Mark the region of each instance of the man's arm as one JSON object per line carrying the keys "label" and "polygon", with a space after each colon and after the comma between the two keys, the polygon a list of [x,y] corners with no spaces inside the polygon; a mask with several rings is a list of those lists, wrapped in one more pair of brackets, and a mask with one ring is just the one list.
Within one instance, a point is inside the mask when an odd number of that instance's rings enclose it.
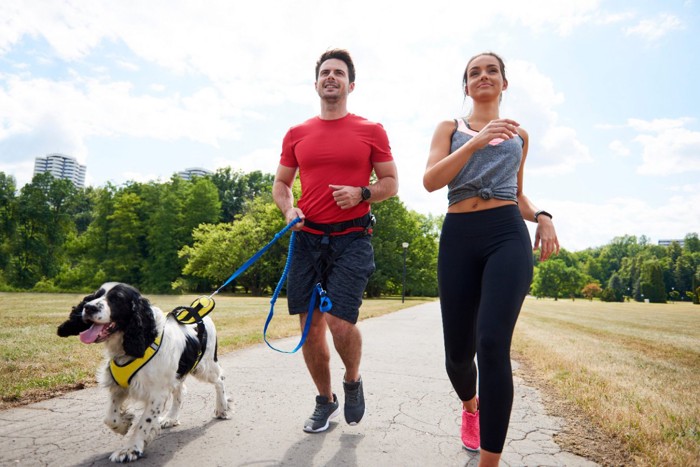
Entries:
{"label": "man's arm", "polygon": [[304,213],[298,208],[294,207],[294,197],[292,188],[297,172],[297,168],[287,167],[280,164],[277,170],[272,189],[273,200],[285,217],[288,224],[298,217],[302,219],[302,222],[297,223],[291,230],[300,230],[303,225]]}
{"label": "man's arm", "polygon": [[[398,179],[396,166],[394,161],[375,163],[373,166],[377,178],[376,182],[368,186],[371,194],[368,201],[371,203],[383,201],[397,194],[398,190]],[[362,187],[349,186],[343,185],[332,185],[328,186],[333,190],[333,196],[338,206],[342,209],[348,209],[356,206],[363,201],[362,194]]]}

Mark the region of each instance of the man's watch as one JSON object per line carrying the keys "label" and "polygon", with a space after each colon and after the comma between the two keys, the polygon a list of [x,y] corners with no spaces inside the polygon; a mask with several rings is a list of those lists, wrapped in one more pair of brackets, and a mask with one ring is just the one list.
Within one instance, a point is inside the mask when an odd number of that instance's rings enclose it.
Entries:
{"label": "man's watch", "polygon": [[546,211],[542,210],[539,210],[534,214],[534,218],[535,222],[538,222],[538,218],[540,215],[544,215],[552,219],[553,217],[551,214]]}
{"label": "man's watch", "polygon": [[369,188],[365,186],[363,187],[361,187],[361,196],[363,201],[367,201],[369,200],[371,196],[371,192]]}

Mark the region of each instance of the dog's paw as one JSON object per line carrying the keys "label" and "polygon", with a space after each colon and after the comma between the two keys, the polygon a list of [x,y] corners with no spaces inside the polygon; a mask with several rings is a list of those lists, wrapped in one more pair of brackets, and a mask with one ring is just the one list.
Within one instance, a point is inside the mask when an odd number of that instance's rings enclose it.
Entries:
{"label": "dog's paw", "polygon": [[228,405],[224,408],[217,408],[215,411],[215,418],[220,419],[230,419],[231,415],[231,410],[229,406]]}
{"label": "dog's paw", "polygon": [[123,448],[112,453],[110,457],[110,461],[117,463],[122,463],[133,462],[144,456],[141,450],[130,447],[132,448]]}
{"label": "dog's paw", "polygon": [[180,421],[178,419],[164,418],[160,421],[161,428],[169,428],[174,427],[180,425]]}

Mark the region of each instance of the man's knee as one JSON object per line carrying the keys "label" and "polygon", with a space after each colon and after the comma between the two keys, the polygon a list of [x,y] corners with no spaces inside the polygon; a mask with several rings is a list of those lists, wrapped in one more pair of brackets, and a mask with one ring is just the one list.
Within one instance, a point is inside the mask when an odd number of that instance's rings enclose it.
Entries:
{"label": "man's knee", "polygon": [[332,315],[327,313],[326,316],[326,321],[331,333],[334,337],[340,337],[357,333],[357,328],[355,324],[341,318]]}

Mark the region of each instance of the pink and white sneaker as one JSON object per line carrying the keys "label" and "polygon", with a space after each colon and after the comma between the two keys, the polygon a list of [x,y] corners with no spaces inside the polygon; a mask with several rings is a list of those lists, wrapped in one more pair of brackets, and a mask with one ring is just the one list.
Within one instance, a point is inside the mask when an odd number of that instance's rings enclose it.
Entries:
{"label": "pink and white sneaker", "polygon": [[480,448],[480,434],[479,411],[478,409],[476,413],[471,413],[463,409],[462,412],[462,416],[461,437],[464,448],[470,451],[477,452]]}

